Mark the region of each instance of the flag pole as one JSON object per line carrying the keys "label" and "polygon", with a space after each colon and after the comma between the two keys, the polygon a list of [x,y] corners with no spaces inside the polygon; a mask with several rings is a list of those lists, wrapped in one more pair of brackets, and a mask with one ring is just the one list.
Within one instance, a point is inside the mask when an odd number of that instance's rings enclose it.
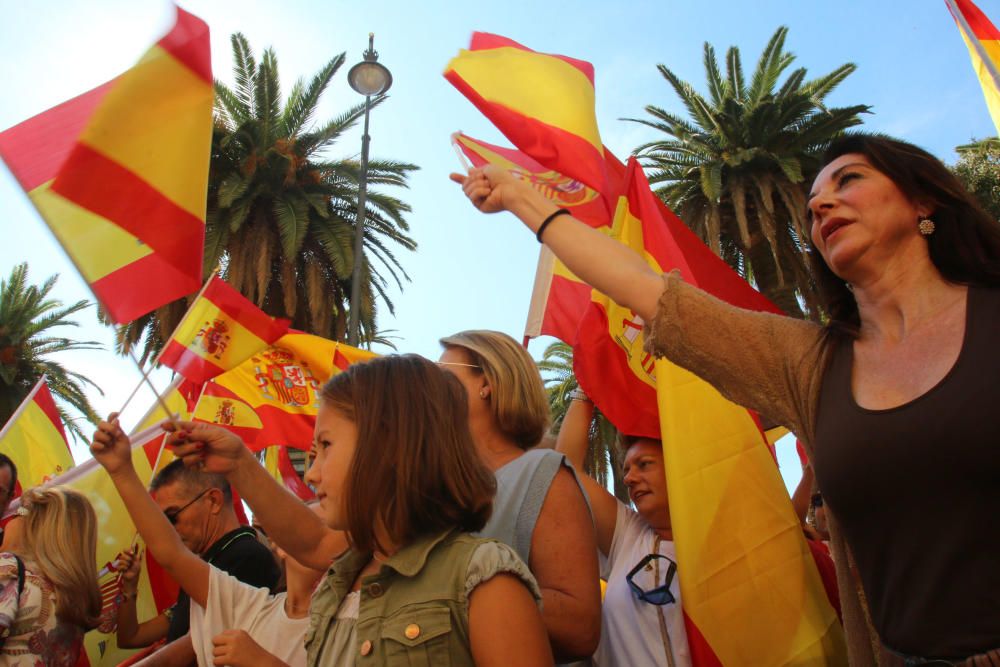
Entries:
{"label": "flag pole", "polygon": [[1000,74],[997,70],[995,65],[990,57],[986,52],[980,40],[971,29],[963,12],[959,9],[954,0],[945,0],[946,4],[965,36],[969,43],[974,48],[982,63],[989,73],[995,87],[1000,91]]}
{"label": "flag pole", "polygon": [[[143,373],[142,377],[122,406],[117,412],[118,414],[122,414],[136,395],[156,365],[151,363]],[[140,364],[140,370],[143,368]]]}
{"label": "flag pole", "polygon": [[32,401],[46,380],[46,374],[43,374],[27,396],[18,407],[0,431],[0,441],[5,436],[16,421],[24,412]]}
{"label": "flag pole", "polygon": [[[162,441],[151,471],[152,475],[155,476],[166,445],[166,437],[164,437]],[[207,382],[202,385],[198,400],[195,405],[195,409],[200,402],[206,388]],[[164,406],[162,406],[169,414],[169,409]],[[171,415],[171,421],[175,423]]]}

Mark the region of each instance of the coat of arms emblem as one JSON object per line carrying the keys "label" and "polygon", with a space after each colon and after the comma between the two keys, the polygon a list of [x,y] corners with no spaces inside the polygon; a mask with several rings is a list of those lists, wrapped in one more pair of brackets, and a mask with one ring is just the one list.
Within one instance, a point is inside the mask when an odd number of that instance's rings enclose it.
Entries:
{"label": "coat of arms emblem", "polygon": [[311,402],[310,387],[314,392],[319,385],[305,364],[300,365],[290,351],[280,348],[272,348],[259,354],[262,363],[256,367],[256,378],[263,394],[267,397],[292,407],[308,406]]}
{"label": "coat of arms emblem", "polygon": [[211,323],[206,321],[204,326],[198,331],[195,337],[195,343],[201,346],[204,351],[215,358],[221,360],[223,354],[230,340],[229,327],[227,323],[224,319],[214,318]]}

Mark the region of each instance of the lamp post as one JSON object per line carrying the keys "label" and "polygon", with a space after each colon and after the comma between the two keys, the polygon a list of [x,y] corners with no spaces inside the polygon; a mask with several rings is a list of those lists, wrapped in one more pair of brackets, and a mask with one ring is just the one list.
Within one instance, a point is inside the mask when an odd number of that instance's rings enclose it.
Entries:
{"label": "lamp post", "polygon": [[377,62],[378,54],[374,49],[374,33],[369,33],[369,48],[363,54],[363,60],[352,67],[348,73],[348,82],[352,89],[365,96],[365,110],[360,171],[358,205],[354,245],[354,257],[348,330],[348,344],[357,347],[360,337],[360,303],[361,271],[364,259],[363,252],[363,238],[366,214],[367,176],[370,138],[368,131],[372,96],[384,94],[392,85],[392,75],[385,66]]}

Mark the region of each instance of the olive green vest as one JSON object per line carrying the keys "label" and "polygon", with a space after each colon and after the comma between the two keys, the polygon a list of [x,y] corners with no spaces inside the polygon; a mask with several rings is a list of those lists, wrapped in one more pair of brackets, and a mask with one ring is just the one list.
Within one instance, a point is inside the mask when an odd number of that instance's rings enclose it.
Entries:
{"label": "olive green vest", "polygon": [[[397,552],[383,563],[378,573],[362,579],[359,615],[356,627],[356,665],[378,667],[450,665],[454,667],[474,666],[469,646],[468,601],[465,590],[469,562],[476,548],[487,540],[453,531],[420,539]],[[311,623],[305,638],[308,667],[319,667],[326,664],[323,657],[324,639],[332,630],[339,605],[352,587],[358,573],[370,560],[370,555],[351,550],[335,562],[313,596],[310,608]]]}

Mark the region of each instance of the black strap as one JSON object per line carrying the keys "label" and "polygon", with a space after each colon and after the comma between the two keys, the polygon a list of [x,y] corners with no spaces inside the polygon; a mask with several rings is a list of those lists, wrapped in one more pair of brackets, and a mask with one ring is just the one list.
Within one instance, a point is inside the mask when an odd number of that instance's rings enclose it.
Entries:
{"label": "black strap", "polygon": [[20,557],[13,553],[17,565],[18,587],[18,600],[22,595],[25,582],[25,569],[24,564]]}

